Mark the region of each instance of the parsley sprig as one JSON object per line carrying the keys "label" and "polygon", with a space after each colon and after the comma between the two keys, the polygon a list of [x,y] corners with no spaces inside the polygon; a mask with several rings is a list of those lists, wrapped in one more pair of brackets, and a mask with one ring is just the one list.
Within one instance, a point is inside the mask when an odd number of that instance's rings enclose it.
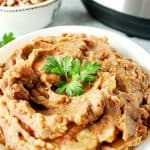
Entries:
{"label": "parsley sprig", "polygon": [[[99,69],[100,69],[100,65],[96,63],[90,61],[88,62],[84,65],[82,65],[80,60],[76,58],[68,57],[49,56],[45,59],[47,59],[47,63],[43,65],[43,70],[47,73],[52,73],[60,75],[66,78],[66,80],[61,80],[58,85],[56,91],[56,93],[63,94],[61,93],[65,93],[70,96],[74,96],[81,95],[83,92],[83,85],[94,81],[96,78],[95,76]],[[70,82],[67,82],[68,81]]]}
{"label": "parsley sprig", "polygon": [[72,81],[68,83],[64,81],[60,81],[59,85],[58,83],[58,88],[56,89],[56,93],[61,94],[65,92],[67,95],[72,96],[77,95],[81,95],[83,93],[83,89],[82,85],[79,81],[75,80],[72,80]]}
{"label": "parsley sprig", "polygon": [[8,33],[9,34],[6,33],[4,34],[1,41],[0,42],[0,48],[4,46],[11,41],[15,39],[15,38],[12,32]]}

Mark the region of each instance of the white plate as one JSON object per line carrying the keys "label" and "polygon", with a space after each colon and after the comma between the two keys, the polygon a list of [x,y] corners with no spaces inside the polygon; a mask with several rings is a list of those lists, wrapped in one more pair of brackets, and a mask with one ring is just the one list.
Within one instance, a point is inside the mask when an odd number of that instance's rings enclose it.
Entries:
{"label": "white plate", "polygon": [[[46,36],[55,35],[59,35],[62,33],[85,33],[89,35],[93,35],[101,37],[102,36],[107,36],[109,40],[110,45],[115,48],[125,57],[130,57],[134,59],[136,61],[149,72],[150,72],[150,54],[148,53],[142,48],[128,39],[124,37],[108,31],[96,28],[84,26],[61,26],[57,27],[54,27],[41,30],[31,33],[16,39],[4,47],[0,49],[0,61],[2,61],[11,54],[13,50],[18,49],[29,43],[34,39],[39,36]],[[141,143],[136,149],[139,150],[150,150],[150,135],[149,138]]]}

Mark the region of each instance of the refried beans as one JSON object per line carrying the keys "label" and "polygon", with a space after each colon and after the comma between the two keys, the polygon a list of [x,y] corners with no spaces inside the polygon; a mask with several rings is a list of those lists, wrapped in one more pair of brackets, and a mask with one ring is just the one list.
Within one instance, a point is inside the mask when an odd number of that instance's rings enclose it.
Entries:
{"label": "refried beans", "polygon": [[[146,139],[148,134],[148,129],[150,126],[150,75],[143,70],[135,61],[129,58],[123,58],[114,48],[110,47],[106,37],[101,38],[93,36],[88,36],[84,34],[62,34],[61,36],[39,37],[21,49],[14,51],[12,55],[4,62],[0,66],[0,143],[8,150],[95,150],[99,149],[104,150],[128,150],[136,146]],[[83,64],[89,61],[91,61],[101,65],[101,68],[95,76],[95,80],[85,87],[84,91],[81,95],[73,96],[69,96],[65,93],[61,94],[56,93],[54,90],[61,78],[58,74],[44,72],[41,68],[46,61],[47,56],[71,57],[80,60]]]}

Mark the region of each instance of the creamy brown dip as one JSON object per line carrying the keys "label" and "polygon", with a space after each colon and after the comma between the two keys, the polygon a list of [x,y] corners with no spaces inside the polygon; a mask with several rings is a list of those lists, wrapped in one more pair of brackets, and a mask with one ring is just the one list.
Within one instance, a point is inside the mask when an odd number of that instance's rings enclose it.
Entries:
{"label": "creamy brown dip", "polygon": [[[128,150],[136,146],[146,138],[148,133],[148,128],[150,125],[150,77],[136,62],[131,59],[123,59],[116,50],[110,47],[107,38],[100,38],[92,36],[87,36],[83,34],[65,34],[58,36],[37,38],[33,43],[27,45],[23,48],[15,51],[0,67],[0,142],[4,145],[7,150],[95,150],[99,149],[106,150]],[[57,85],[60,79],[60,76],[56,74],[46,73],[41,69],[47,56],[65,56],[77,58],[83,63],[89,61],[89,60],[101,65],[101,70],[97,73],[95,81],[90,84],[87,90],[80,96],[68,96],[65,94],[57,94],[52,87]]]}

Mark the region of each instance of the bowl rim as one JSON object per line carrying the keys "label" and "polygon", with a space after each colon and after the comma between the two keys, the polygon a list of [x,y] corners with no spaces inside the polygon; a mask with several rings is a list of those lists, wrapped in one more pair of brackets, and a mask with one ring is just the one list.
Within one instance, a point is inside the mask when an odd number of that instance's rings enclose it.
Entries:
{"label": "bowl rim", "polygon": [[39,4],[35,4],[27,6],[14,6],[16,7],[8,6],[0,6],[0,13],[1,11],[4,12],[2,11],[7,12],[14,12],[23,11],[30,10],[43,7],[50,5],[57,2],[58,1],[62,1],[60,0],[46,0],[46,1],[38,3]]}
{"label": "bowl rim", "polygon": [[134,42],[124,35],[113,32],[112,31],[100,28],[88,26],[72,25],[65,25],[63,26],[59,26],[51,27],[35,31],[24,35],[19,37],[6,45],[4,47],[0,48],[0,61],[6,60],[14,50],[22,48],[27,44],[29,44],[38,37],[45,37],[53,35],[60,35],[63,33],[71,33],[75,34],[84,33],[88,35],[92,35],[100,37],[106,36],[108,37],[108,41],[111,47],[112,47],[119,51],[120,54],[124,57],[131,58],[135,61],[142,67],[147,71],[150,72],[150,66],[147,64],[150,64],[150,54],[146,51],[140,46],[138,44]]}

